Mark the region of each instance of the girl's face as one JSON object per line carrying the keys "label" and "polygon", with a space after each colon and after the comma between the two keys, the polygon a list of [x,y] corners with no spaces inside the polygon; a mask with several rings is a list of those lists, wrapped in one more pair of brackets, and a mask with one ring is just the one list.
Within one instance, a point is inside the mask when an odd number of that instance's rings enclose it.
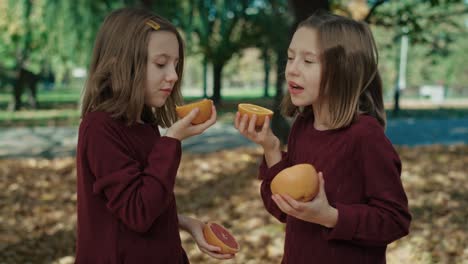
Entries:
{"label": "girl's face", "polygon": [[146,78],[145,95],[145,104],[155,108],[163,106],[170,95],[174,86],[178,79],[176,68],[179,58],[179,44],[176,36],[174,33],[166,31],[156,31],[151,33],[148,48],[147,74]]}
{"label": "girl's face", "polygon": [[291,96],[292,103],[297,107],[311,105],[317,103],[319,92],[320,84],[321,66],[319,58],[320,51],[318,47],[318,37],[315,30],[305,27],[300,27],[294,34],[288,49],[288,59],[285,72],[289,92]]}

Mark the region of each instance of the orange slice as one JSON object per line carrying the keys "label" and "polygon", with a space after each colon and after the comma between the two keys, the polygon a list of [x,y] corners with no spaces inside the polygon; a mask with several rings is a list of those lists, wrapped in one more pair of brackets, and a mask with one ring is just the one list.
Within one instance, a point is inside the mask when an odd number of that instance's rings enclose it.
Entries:
{"label": "orange slice", "polygon": [[203,231],[206,241],[210,244],[221,248],[220,253],[225,254],[234,254],[238,252],[240,248],[238,243],[232,235],[227,229],[220,225],[216,223],[212,222],[208,222],[204,227]]}
{"label": "orange slice", "polygon": [[271,116],[272,118],[274,112],[269,109],[256,105],[252,104],[240,103],[242,104],[238,104],[238,111],[239,111],[241,115],[247,114],[249,116],[249,120],[251,118],[254,113],[257,117],[256,122],[255,124],[257,128],[263,125],[266,116],[268,116],[271,121]]}
{"label": "orange slice", "polygon": [[197,116],[193,119],[191,123],[194,124],[199,124],[203,123],[209,119],[211,117],[213,101],[209,99],[204,99],[199,101],[181,106],[177,106],[176,108],[176,112],[179,117],[182,118],[189,114],[191,110],[198,107],[200,111],[198,112]]}

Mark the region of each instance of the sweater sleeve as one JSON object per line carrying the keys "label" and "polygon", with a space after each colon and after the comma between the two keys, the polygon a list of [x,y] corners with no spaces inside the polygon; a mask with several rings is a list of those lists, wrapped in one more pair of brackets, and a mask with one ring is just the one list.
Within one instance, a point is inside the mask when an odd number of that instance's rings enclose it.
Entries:
{"label": "sweater sleeve", "polygon": [[[284,169],[293,165],[291,161],[290,151],[286,152],[282,151],[282,157],[280,161],[268,169],[264,155],[261,164],[259,168],[259,179],[262,180],[261,189],[261,196],[265,207],[267,211],[281,222],[285,223],[287,219],[287,214],[281,211],[281,210],[272,199],[271,184],[272,181],[277,174]],[[295,132],[299,123],[303,119],[300,118],[296,119],[291,128],[290,134],[288,138],[288,150],[294,149],[295,140]]]}
{"label": "sweater sleeve", "polygon": [[279,162],[272,166],[273,167],[268,168],[266,161],[264,157],[259,168],[259,177],[262,181],[260,190],[262,199],[265,207],[267,211],[281,222],[285,223],[287,215],[283,212],[280,209],[272,199],[271,196],[272,196],[271,187],[271,183],[274,178],[280,171],[289,166],[288,156],[286,152],[282,152],[282,158]]}
{"label": "sweater sleeve", "polygon": [[333,240],[346,240],[359,245],[374,246],[384,246],[408,234],[411,217],[408,207],[408,201],[400,179],[401,169],[401,162],[397,154],[389,140],[384,135],[383,131],[375,131],[365,136],[365,142],[360,142],[360,171],[364,179],[365,193],[365,203],[359,204],[352,204],[336,203],[336,207],[338,211],[338,220],[336,226],[332,229],[328,235],[328,239]]}
{"label": "sweater sleeve", "polygon": [[118,126],[108,120],[101,124],[94,124],[86,129],[86,154],[90,169],[96,178],[93,188],[93,193],[105,196],[107,208],[129,228],[137,232],[146,232],[151,226],[157,217],[164,212],[173,196],[173,189],[181,155],[181,142],[175,139],[166,137],[161,137],[156,141],[148,158],[147,166],[145,167],[132,156],[132,151],[118,132]]}

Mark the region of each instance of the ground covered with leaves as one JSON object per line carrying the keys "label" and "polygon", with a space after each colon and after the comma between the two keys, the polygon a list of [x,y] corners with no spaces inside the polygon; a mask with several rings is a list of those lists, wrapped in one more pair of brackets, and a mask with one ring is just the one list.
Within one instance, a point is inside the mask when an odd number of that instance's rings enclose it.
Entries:
{"label": "ground covered with leaves", "polygon": [[[73,263],[76,219],[75,162],[73,158],[62,158],[53,160],[31,159],[0,160],[0,248],[0,264],[33,263]],[[257,166],[261,151],[256,148],[241,148],[202,155],[184,154],[177,180],[176,192],[179,211],[205,221],[214,220],[229,228],[241,244],[241,250],[234,259],[222,263],[280,263],[284,238],[284,226],[266,213],[259,195],[259,183],[256,179]],[[389,245],[387,257],[389,263],[468,263],[468,231],[466,222],[468,218],[468,145],[454,146],[429,146],[410,148],[401,146],[397,149],[403,161],[402,180],[407,192],[413,218],[410,235]],[[186,250],[192,263],[220,263],[202,254],[187,234],[182,231],[181,236]]]}

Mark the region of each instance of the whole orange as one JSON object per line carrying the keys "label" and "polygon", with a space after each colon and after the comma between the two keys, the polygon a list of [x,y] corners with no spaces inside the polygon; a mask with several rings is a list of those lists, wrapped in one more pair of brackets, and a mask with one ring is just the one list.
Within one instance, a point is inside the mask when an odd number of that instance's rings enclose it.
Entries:
{"label": "whole orange", "polygon": [[255,114],[257,117],[255,124],[256,127],[261,127],[264,123],[265,117],[268,116],[271,121],[271,116],[272,118],[274,112],[269,109],[256,105],[252,104],[242,103],[238,105],[238,112],[242,115],[246,114],[249,116],[249,120]]}
{"label": "whole orange", "polygon": [[272,181],[270,186],[273,194],[287,194],[294,199],[299,201],[306,202],[312,200],[317,194],[319,190],[319,182],[318,175],[315,168],[311,164],[303,163],[284,169],[277,174]]}
{"label": "whole orange", "polygon": [[206,122],[210,117],[212,113],[212,109],[213,101],[209,99],[204,99],[199,101],[184,105],[176,107],[176,112],[179,117],[182,118],[189,114],[194,108],[199,108],[199,111],[196,117],[192,120],[191,124],[200,124]]}

